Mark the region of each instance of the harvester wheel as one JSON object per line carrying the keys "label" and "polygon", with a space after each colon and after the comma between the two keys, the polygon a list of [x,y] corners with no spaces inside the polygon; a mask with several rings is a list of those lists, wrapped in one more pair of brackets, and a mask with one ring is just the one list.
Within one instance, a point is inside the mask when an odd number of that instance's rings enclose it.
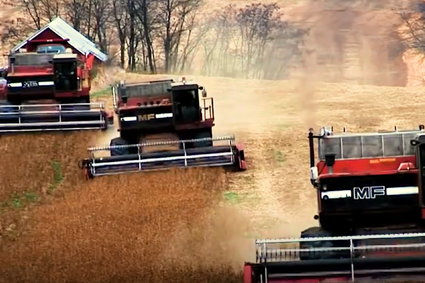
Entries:
{"label": "harvester wheel", "polygon": [[[209,147],[213,145],[213,143],[211,140],[207,140],[205,141],[198,141],[193,143],[193,147],[196,148]],[[201,131],[196,134],[194,138],[196,139],[211,138],[212,136],[211,131]]]}
{"label": "harvester wheel", "polygon": [[[303,260],[333,259],[338,258],[343,258],[347,257],[347,253],[344,251],[319,251],[315,252],[300,252],[300,259]],[[341,247],[347,244],[342,241],[314,241],[310,242],[300,242],[300,249],[320,248],[324,248]],[[336,236],[320,227],[311,227],[301,232],[301,238],[324,237],[329,237]]]}
{"label": "harvester wheel", "polygon": [[[110,151],[111,156],[114,156],[125,155],[129,154],[129,148],[111,148]],[[117,146],[124,145],[128,145],[127,141],[121,138],[122,137],[119,137],[112,139],[110,143],[110,146]]]}

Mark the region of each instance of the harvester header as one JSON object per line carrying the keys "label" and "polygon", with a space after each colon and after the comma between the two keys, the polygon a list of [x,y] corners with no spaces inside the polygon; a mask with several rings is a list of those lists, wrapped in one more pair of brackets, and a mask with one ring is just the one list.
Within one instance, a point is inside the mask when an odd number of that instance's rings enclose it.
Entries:
{"label": "harvester header", "polygon": [[[244,283],[303,282],[333,282],[354,281],[360,279],[366,279],[373,280],[395,275],[414,276],[421,278],[425,273],[425,233],[403,233],[401,234],[365,235],[330,237],[316,237],[297,239],[259,239],[255,241],[256,251],[256,263],[247,263],[244,268]],[[400,244],[396,241],[406,241],[406,244]]]}

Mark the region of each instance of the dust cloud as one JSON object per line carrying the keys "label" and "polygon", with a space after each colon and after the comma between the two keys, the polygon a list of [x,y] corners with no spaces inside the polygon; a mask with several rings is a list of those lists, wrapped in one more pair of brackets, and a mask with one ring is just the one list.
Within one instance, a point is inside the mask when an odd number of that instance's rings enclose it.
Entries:
{"label": "dust cloud", "polygon": [[304,44],[305,48],[309,54],[304,60],[305,64],[317,65],[318,69],[317,75],[319,79],[331,82],[348,81],[352,83],[359,83],[380,85],[403,86],[407,83],[407,67],[402,58],[406,48],[397,29],[403,24],[397,11],[411,7],[412,1],[335,1],[307,1],[306,4],[290,7],[287,16],[290,20],[297,23],[302,28],[308,31]]}

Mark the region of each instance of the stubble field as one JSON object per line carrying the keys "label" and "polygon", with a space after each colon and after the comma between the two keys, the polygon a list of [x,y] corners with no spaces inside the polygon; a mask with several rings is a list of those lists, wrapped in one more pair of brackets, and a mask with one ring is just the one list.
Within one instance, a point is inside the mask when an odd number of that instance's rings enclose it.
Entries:
{"label": "stubble field", "polygon": [[88,181],[77,166],[78,160],[84,158],[88,146],[108,143],[109,138],[116,135],[115,131],[2,136],[0,140],[1,159],[0,166],[0,282],[134,282],[240,282],[243,262],[254,259],[253,242],[255,238],[297,236],[302,229],[316,224],[313,218],[316,208],[315,192],[309,184],[309,173],[307,131],[310,126],[317,129],[322,125],[333,125],[336,131],[346,127],[350,131],[368,131],[391,130],[396,124],[400,130],[413,128],[425,120],[422,113],[425,106],[423,98],[424,88],[406,88],[317,83],[313,80],[273,81],[245,80],[222,78],[191,77],[206,87],[210,97],[215,97],[216,113],[215,135],[232,134],[245,145],[249,169],[245,172],[229,173],[219,168],[206,168],[104,177]]}

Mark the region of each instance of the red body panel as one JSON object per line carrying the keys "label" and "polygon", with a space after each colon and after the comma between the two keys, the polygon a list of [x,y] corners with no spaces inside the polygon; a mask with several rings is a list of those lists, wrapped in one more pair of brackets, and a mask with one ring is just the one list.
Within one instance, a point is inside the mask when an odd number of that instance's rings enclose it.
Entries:
{"label": "red body panel", "polygon": [[7,83],[8,82],[4,79],[0,78],[0,99],[2,100],[6,99]]}
{"label": "red body panel", "polygon": [[118,106],[120,110],[133,109],[137,109],[141,107],[139,106],[144,106],[148,107],[150,106],[154,107],[163,106],[171,106],[172,104],[171,105],[170,95],[162,95],[164,96],[144,97],[134,97],[128,98],[127,103],[125,103],[125,104],[121,101],[118,102]]}
{"label": "red body panel", "polygon": [[12,72],[11,68],[9,68],[7,76],[10,77],[18,77],[39,76],[51,76],[54,74],[53,69],[54,68],[49,65],[47,66],[15,66],[13,72]]}
{"label": "red body panel", "polygon": [[[239,158],[239,159],[239,167],[241,170],[245,170],[247,169],[247,165],[244,157],[243,159]],[[244,146],[242,144],[238,144],[237,143],[236,148],[238,155],[242,153],[244,156]]]}
{"label": "red body panel", "polygon": [[324,161],[319,161],[317,164],[319,174],[319,178],[338,177],[345,175],[358,175],[362,176],[367,175],[381,175],[417,171],[416,165],[416,158],[413,154],[408,156],[390,157],[364,158],[365,159],[354,159],[336,160],[333,169],[333,173],[329,175],[329,168],[326,166]]}
{"label": "red body panel", "polygon": [[[59,91],[52,89],[50,94],[51,98],[71,98],[88,97],[91,89],[90,82],[90,75],[88,66],[84,65],[84,61],[81,62],[85,67],[82,68],[78,66],[76,72],[81,82],[81,88],[75,91]],[[54,70],[52,65],[47,65],[43,66],[13,66],[13,69],[10,65],[8,69],[7,77],[11,78],[40,77],[46,77],[46,81],[51,81],[54,74]],[[22,98],[29,99],[39,99],[34,95],[27,95]],[[7,89],[2,92],[7,95]],[[1,96],[1,89],[0,94]]]}
{"label": "red body panel", "polygon": [[242,282],[247,283],[253,283],[252,280],[252,266],[249,264],[245,264],[244,267],[244,281]]}
{"label": "red body panel", "polygon": [[292,280],[282,279],[268,279],[268,282],[273,283],[311,283],[330,282],[340,282],[351,281],[351,278],[349,277],[334,277],[332,278],[321,278],[301,279],[296,279]]}

